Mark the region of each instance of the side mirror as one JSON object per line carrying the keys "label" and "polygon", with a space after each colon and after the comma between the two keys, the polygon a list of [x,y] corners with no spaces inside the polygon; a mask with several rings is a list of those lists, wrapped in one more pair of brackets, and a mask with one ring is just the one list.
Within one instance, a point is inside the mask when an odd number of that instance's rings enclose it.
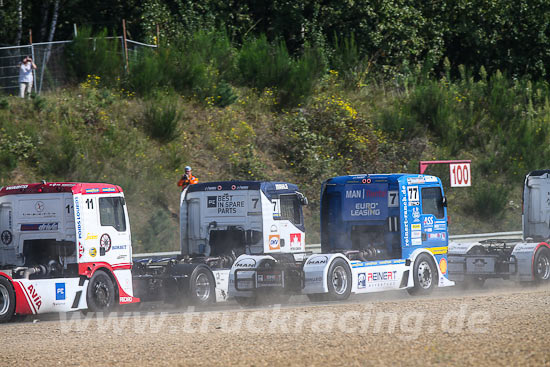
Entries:
{"label": "side mirror", "polygon": [[446,196],[443,196],[442,201],[442,205],[443,207],[447,207],[447,200]]}
{"label": "side mirror", "polygon": [[301,205],[304,205],[302,206],[308,205],[308,200],[306,196],[299,192],[296,193],[296,194]]}

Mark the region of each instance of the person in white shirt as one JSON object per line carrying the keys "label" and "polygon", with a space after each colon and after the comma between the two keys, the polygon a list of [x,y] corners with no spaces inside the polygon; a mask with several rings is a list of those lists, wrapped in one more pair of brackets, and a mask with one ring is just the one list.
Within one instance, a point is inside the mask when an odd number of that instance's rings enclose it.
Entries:
{"label": "person in white shirt", "polygon": [[33,81],[33,69],[36,69],[37,67],[30,56],[26,56],[20,66],[19,78],[20,90],[20,97],[25,99],[25,94],[30,95],[32,89]]}

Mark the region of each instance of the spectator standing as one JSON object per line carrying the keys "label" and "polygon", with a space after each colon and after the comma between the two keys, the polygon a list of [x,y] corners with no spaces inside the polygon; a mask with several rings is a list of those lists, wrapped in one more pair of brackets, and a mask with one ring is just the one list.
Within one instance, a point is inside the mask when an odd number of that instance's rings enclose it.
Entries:
{"label": "spectator standing", "polygon": [[30,95],[32,89],[33,83],[33,70],[37,69],[36,65],[33,61],[31,56],[26,56],[23,60],[20,66],[19,76],[20,92],[20,97],[23,98]]}
{"label": "spectator standing", "polygon": [[182,191],[188,186],[194,184],[196,184],[200,181],[194,176],[193,176],[191,167],[186,165],[185,169],[185,173],[178,182],[178,186],[182,187]]}

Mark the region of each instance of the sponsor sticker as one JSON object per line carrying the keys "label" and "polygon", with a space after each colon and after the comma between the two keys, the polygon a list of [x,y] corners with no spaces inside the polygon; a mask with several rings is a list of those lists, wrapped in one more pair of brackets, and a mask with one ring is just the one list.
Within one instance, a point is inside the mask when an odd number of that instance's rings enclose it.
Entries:
{"label": "sponsor sticker", "polygon": [[301,249],[302,246],[301,233],[291,233],[290,236],[290,242],[291,250],[297,250]]}
{"label": "sponsor sticker", "polygon": [[419,207],[417,206],[412,209],[412,216],[414,220],[414,222],[418,222],[420,217],[421,216]]}
{"label": "sponsor sticker", "polygon": [[328,262],[328,258],[326,256],[322,256],[322,255],[320,256],[313,256],[308,259],[307,264],[310,265],[323,265],[327,263]]}
{"label": "sponsor sticker", "polygon": [[0,235],[2,243],[5,245],[9,245],[12,241],[13,238],[12,233],[8,230],[4,230]]}
{"label": "sponsor sticker", "polygon": [[103,187],[102,192],[116,192],[116,189],[114,188],[104,188]]}
{"label": "sponsor sticker", "polygon": [[100,192],[99,188],[93,188],[91,189],[86,189],[85,192],[88,193],[96,193]]}
{"label": "sponsor sticker", "polygon": [[288,190],[288,184],[275,184],[275,189],[278,190]]}
{"label": "sponsor sticker", "polygon": [[444,257],[440,260],[439,265],[440,269],[442,274],[446,274],[447,270],[447,261]]}
{"label": "sponsor sticker", "polygon": [[64,300],[66,299],[65,288],[65,283],[55,283],[56,293],[56,300]]}
{"label": "sponsor sticker", "polygon": [[269,249],[272,250],[280,250],[280,235],[269,235]]}
{"label": "sponsor sticker", "polygon": [[107,253],[111,248],[111,239],[109,235],[107,234],[103,234],[100,239],[100,247],[103,248]]}
{"label": "sponsor sticker", "polygon": [[91,247],[93,248],[90,248],[89,253],[91,257],[95,257],[97,254],[97,249],[95,247]]}
{"label": "sponsor sticker", "polygon": [[366,288],[366,274],[364,273],[359,273],[358,276],[358,288]]}
{"label": "sponsor sticker", "polygon": [[445,232],[442,232],[438,233],[429,233],[428,235],[428,239],[445,240],[446,240],[446,234]]}
{"label": "sponsor sticker", "polygon": [[87,235],[85,239],[86,240],[93,240],[98,238],[98,235],[87,233]]}
{"label": "sponsor sticker", "polygon": [[409,177],[408,179],[407,177],[407,182],[409,185],[414,184],[423,184],[427,181],[425,181],[425,177]]}
{"label": "sponsor sticker", "polygon": [[421,231],[411,231],[411,238],[421,238],[422,231],[421,233]]}
{"label": "sponsor sticker", "polygon": [[235,265],[235,267],[240,268],[255,268],[256,266],[256,261],[253,259],[249,258],[245,258],[238,261]]}
{"label": "sponsor sticker", "polygon": [[421,230],[421,224],[411,224],[411,230]]}
{"label": "sponsor sticker", "polygon": [[43,212],[45,208],[45,206],[44,202],[40,201],[37,201],[35,204],[35,210],[38,212]]}
{"label": "sponsor sticker", "polygon": [[23,231],[57,231],[58,229],[58,224],[57,222],[55,223],[43,223],[25,224],[21,224],[20,230]]}
{"label": "sponsor sticker", "polygon": [[422,241],[421,238],[413,238],[415,239],[411,239],[411,242],[412,246],[418,246],[422,245]]}

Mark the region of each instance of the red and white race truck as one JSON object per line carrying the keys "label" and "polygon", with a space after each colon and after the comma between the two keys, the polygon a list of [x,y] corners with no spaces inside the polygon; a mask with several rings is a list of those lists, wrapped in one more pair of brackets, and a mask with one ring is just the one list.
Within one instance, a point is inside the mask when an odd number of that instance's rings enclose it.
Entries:
{"label": "red and white race truck", "polygon": [[104,184],[66,183],[44,183],[3,187],[0,192],[0,321],[7,321],[15,314],[22,315],[88,309],[95,311],[110,309],[115,303],[126,304],[140,302],[134,295],[132,281],[132,252],[127,211],[122,190],[119,186]]}
{"label": "red and white race truck", "polygon": [[243,253],[253,254],[288,248],[297,251],[305,251],[302,205],[306,200],[294,184],[279,182],[229,181],[192,185],[181,194],[180,219],[181,255],[173,258],[132,261],[131,231],[123,191],[119,186],[99,183],[40,183],[4,187],[0,189],[0,322],[9,321],[14,314],[23,315],[80,310],[109,311],[118,305],[137,303],[141,300],[162,301],[178,303],[182,301],[203,305],[227,299],[229,272],[236,258]]}

